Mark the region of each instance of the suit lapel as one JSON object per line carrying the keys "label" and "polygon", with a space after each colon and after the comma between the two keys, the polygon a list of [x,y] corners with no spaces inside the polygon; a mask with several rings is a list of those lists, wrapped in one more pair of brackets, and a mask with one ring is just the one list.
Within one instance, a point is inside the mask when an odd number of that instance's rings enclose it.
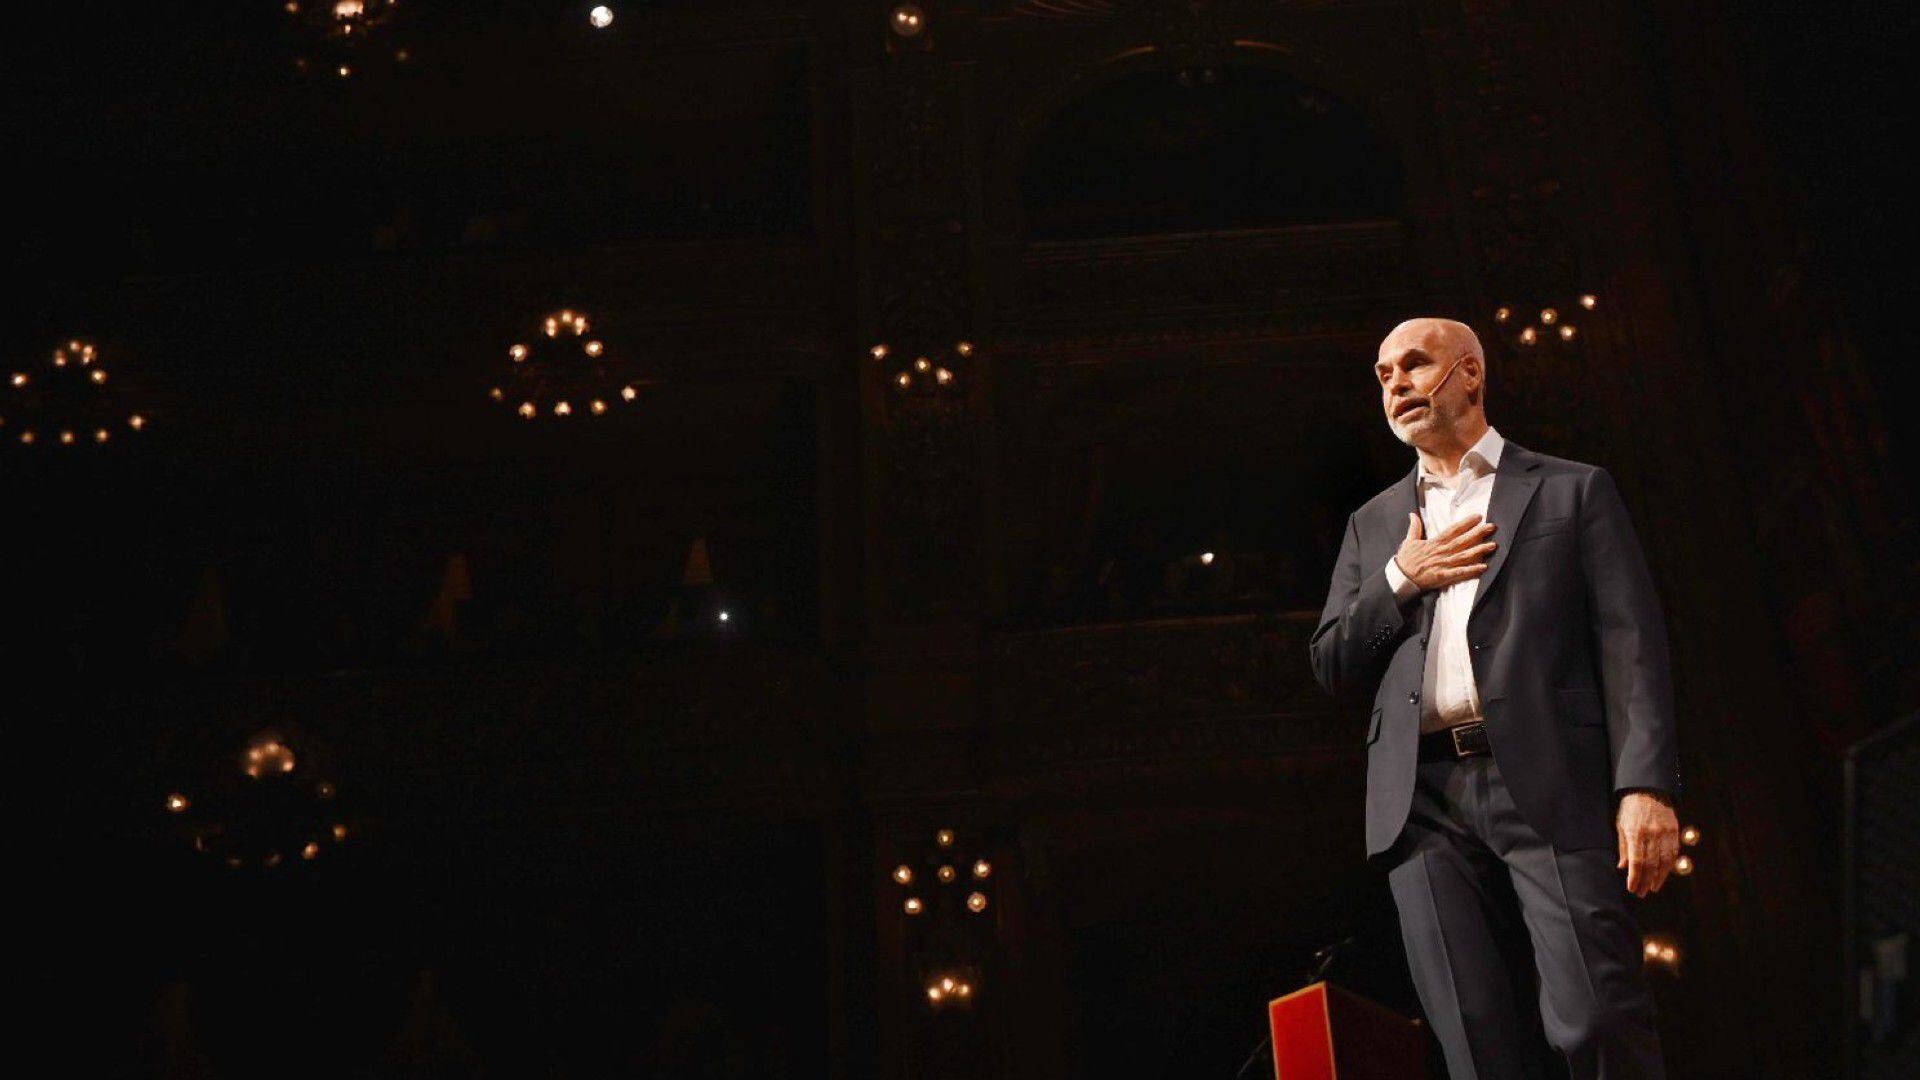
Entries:
{"label": "suit lapel", "polygon": [[1489,499],[1487,519],[1496,525],[1493,537],[1497,545],[1479,581],[1469,613],[1469,620],[1477,612],[1503,568],[1512,547],[1511,541],[1517,525],[1524,515],[1541,481],[1534,473],[1539,463],[1534,454],[1508,439],[1504,443]]}

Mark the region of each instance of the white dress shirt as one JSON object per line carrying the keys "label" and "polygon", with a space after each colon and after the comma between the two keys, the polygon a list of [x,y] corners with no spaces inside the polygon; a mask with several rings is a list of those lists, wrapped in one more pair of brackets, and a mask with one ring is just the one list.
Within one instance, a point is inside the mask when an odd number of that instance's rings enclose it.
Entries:
{"label": "white dress shirt", "polygon": [[[1419,731],[1426,733],[1484,717],[1469,654],[1465,624],[1481,578],[1477,575],[1441,588],[1437,594],[1423,673]],[[1476,514],[1485,519],[1504,439],[1492,426],[1464,453],[1455,477],[1443,478],[1430,474],[1422,463],[1418,468],[1418,491],[1424,536],[1431,539],[1462,518]],[[1422,590],[1404,574],[1394,558],[1390,557],[1384,571],[1397,599],[1403,604]]]}

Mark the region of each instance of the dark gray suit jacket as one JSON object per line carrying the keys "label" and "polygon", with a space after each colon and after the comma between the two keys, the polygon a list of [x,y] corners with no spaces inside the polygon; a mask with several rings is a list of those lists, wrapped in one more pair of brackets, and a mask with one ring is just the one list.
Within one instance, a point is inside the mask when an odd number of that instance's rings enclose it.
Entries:
{"label": "dark gray suit jacket", "polygon": [[[1668,644],[1662,609],[1627,509],[1607,469],[1531,451],[1507,438],[1496,470],[1487,513],[1498,545],[1481,576],[1467,622],[1469,652],[1494,757],[1519,810],[1537,833],[1563,850],[1616,845],[1612,797],[1626,788],[1656,788],[1678,799],[1681,788]],[[1384,573],[1418,507],[1416,468],[1350,515],[1322,617],[1310,640],[1311,666],[1320,685],[1346,702],[1369,696],[1366,838],[1368,859],[1377,859],[1395,842],[1408,816],[1417,759],[1420,693],[1435,591],[1398,603]]]}

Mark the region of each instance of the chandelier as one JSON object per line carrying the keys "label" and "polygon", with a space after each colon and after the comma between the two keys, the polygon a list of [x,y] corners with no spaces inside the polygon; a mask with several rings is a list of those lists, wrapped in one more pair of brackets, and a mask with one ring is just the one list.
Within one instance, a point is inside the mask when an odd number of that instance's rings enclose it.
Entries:
{"label": "chandelier", "polygon": [[305,52],[294,61],[300,70],[326,72],[343,79],[352,77],[369,62],[387,59],[403,64],[409,57],[408,50],[391,40],[390,24],[397,4],[396,0],[285,0],[283,8],[306,38]]}
{"label": "chandelier", "polygon": [[1495,308],[1494,321],[1506,332],[1511,333],[1515,344],[1527,348],[1556,341],[1569,345],[1578,339],[1579,328],[1573,320],[1595,310],[1599,300],[1594,293],[1583,293],[1562,306],[1549,302],[1536,308],[1505,304]]}
{"label": "chandelier", "polygon": [[634,377],[627,362],[608,349],[604,341],[594,333],[588,314],[568,307],[546,315],[529,339],[515,342],[506,351],[511,366],[507,379],[488,389],[489,399],[510,407],[520,418],[531,420],[544,416],[561,419],[579,416],[595,418],[607,415],[618,404],[631,404],[639,398],[640,388],[652,383]]}
{"label": "chandelier", "polygon": [[948,346],[906,354],[885,343],[877,343],[868,348],[868,355],[874,363],[887,365],[889,382],[895,391],[903,393],[940,394],[955,387],[961,362],[972,358],[976,350],[975,344],[961,339]]}
{"label": "chandelier", "polygon": [[124,413],[113,409],[107,395],[108,371],[101,362],[100,350],[93,344],[75,339],[53,349],[47,366],[10,372],[0,405],[0,437],[21,446],[53,445],[70,447],[110,443],[118,434],[143,431],[148,421],[140,412]]}
{"label": "chandelier", "polygon": [[191,849],[204,858],[231,869],[271,870],[300,862],[311,862],[348,839],[350,832],[336,805],[336,786],[328,779],[315,775],[308,750],[297,750],[292,741],[271,730],[258,733],[242,747],[234,767],[218,768],[203,774],[194,785],[169,792],[163,800],[164,810]]}

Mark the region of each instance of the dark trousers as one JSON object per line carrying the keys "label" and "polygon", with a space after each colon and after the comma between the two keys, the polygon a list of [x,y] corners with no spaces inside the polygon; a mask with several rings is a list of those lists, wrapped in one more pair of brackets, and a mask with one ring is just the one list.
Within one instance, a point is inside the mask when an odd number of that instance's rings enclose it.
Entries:
{"label": "dark trousers", "polygon": [[1419,762],[1409,822],[1395,845],[1388,874],[1416,990],[1443,1049],[1452,1080],[1500,1080],[1544,1077],[1542,1039],[1561,1055],[1573,1080],[1665,1078],[1653,1003],[1643,972],[1642,937],[1630,912],[1615,848],[1558,851],[1521,818],[1492,756]]}

